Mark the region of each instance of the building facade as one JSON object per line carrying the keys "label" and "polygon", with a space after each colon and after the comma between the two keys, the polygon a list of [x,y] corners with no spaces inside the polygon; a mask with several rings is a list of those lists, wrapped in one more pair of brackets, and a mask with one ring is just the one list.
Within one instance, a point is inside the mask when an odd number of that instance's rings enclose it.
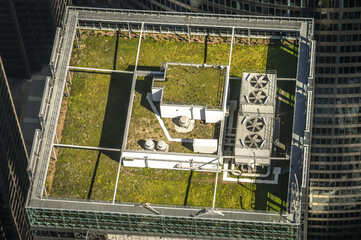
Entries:
{"label": "building facade", "polygon": [[361,100],[360,95],[361,73],[361,1],[355,0],[340,0],[326,1],[306,0],[209,0],[205,1],[189,0],[167,0],[163,1],[151,0],[139,0],[137,1],[125,1],[123,7],[171,11],[187,11],[235,14],[253,14],[282,16],[311,17],[315,19],[315,39],[317,43],[317,58],[315,86],[315,100],[312,136],[312,150],[309,177],[309,211],[305,219],[308,224],[308,231],[309,239],[361,239],[361,162],[360,157],[361,145]]}
{"label": "building facade", "polygon": [[8,77],[22,77],[29,78],[32,72],[39,70],[43,64],[47,64],[49,60],[56,28],[61,22],[66,6],[71,4],[71,0],[54,1],[34,0],[29,1],[9,0],[0,0],[0,7],[1,16],[0,23],[1,34],[0,41],[0,52]]}
{"label": "building facade", "polygon": [[32,239],[29,222],[25,208],[26,200],[30,185],[30,179],[27,173],[28,162],[29,160],[16,114],[9,87],[2,63],[0,57],[0,239],[4,239],[8,240],[13,239]]}

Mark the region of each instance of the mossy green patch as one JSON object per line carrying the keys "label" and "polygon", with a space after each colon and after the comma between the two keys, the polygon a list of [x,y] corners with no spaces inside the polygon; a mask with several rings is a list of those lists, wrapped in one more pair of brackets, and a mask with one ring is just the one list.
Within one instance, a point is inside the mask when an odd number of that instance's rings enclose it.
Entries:
{"label": "mossy green patch", "polygon": [[[152,169],[126,168],[122,168],[119,180],[116,200],[122,202],[135,202],[160,204],[183,205],[191,206],[212,207],[213,199],[216,173],[211,173],[184,171]],[[219,181],[217,189],[217,203],[219,207],[228,208],[242,208],[240,201],[240,196],[243,196],[243,202],[250,202],[251,195],[247,194],[249,190],[245,187],[236,183],[223,182]],[[243,209],[251,209],[249,204],[244,204]]]}
{"label": "mossy green patch", "polygon": [[216,107],[220,108],[222,104],[223,90],[225,79],[225,69],[209,67],[201,67],[178,65],[169,65],[166,71],[166,80],[163,82],[156,82],[156,85],[163,87],[163,97],[162,101],[165,103],[183,103],[205,105],[212,107]]}
{"label": "mossy green patch", "polygon": [[98,146],[101,136],[107,101],[111,75],[109,74],[75,73],[71,90],[71,95],[68,104],[67,114],[62,135],[62,143],[67,144],[90,146]]}
{"label": "mossy green patch", "polygon": [[81,199],[93,199],[110,201],[113,197],[117,171],[118,162],[113,160],[108,156],[109,152],[103,152],[88,150],[71,149],[67,148],[61,148],[58,155],[58,160],[56,164],[56,172],[52,187],[52,191],[48,194],[52,197],[72,198]]}

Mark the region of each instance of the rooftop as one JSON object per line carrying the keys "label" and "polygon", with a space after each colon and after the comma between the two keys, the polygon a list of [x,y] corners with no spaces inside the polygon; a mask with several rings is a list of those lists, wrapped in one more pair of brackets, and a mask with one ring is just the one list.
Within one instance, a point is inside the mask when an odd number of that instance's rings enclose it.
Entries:
{"label": "rooftop", "polygon": [[[226,209],[224,214],[240,221],[242,213],[233,210],[263,210],[283,213],[287,212],[290,186],[293,176],[288,174],[290,167],[289,161],[272,161],[272,168],[259,170],[259,176],[249,177],[245,174],[240,177],[232,176],[231,172],[242,172],[237,169],[232,169],[231,150],[234,144],[235,130],[230,122],[237,119],[238,105],[242,73],[245,69],[274,70],[282,81],[278,81],[276,99],[290,107],[281,107],[281,122],[287,120],[286,112],[294,109],[295,87],[284,82],[294,82],[298,68],[299,52],[298,38],[301,27],[299,23],[291,21],[285,24],[283,31],[293,33],[295,37],[281,40],[271,39],[268,34],[273,34],[275,26],[261,24],[248,38],[242,30],[222,29],[223,34],[211,32],[217,28],[208,26],[211,30],[207,37],[201,28],[192,27],[188,35],[182,26],[182,33],[163,22],[160,31],[152,24],[133,22],[131,32],[125,23],[132,18],[132,13],[121,20],[116,32],[114,26],[101,27],[87,26],[89,12],[75,16],[70,10],[64,36],[72,34],[71,43],[73,47],[70,62],[62,61],[53,65],[57,68],[57,85],[49,90],[52,97],[47,112],[53,117],[43,119],[57,119],[56,131],[51,124],[46,133],[50,134],[38,149],[35,144],[32,156],[37,158],[32,164],[39,164],[39,170],[34,172],[34,185],[30,205],[38,206],[38,201],[43,201],[43,207],[55,200],[73,202],[66,208],[71,208],[79,200],[85,201],[87,208],[90,200],[100,201],[108,209],[107,203],[114,203],[122,208],[129,203],[151,203],[158,209],[157,204],[190,206]],[[230,71],[229,90],[224,116],[220,121],[210,122],[206,119],[194,120],[194,129],[189,132],[179,132],[175,127],[177,118],[164,117],[161,104],[150,99],[153,78],[157,78],[166,64],[171,63],[228,66]],[[210,106],[221,107],[222,90],[227,88],[223,80],[224,69],[216,67],[172,67],[167,68],[166,81],[162,83],[165,90],[163,97],[165,101],[205,103]],[[216,154],[195,153],[191,145],[193,139],[218,140]],[[165,140],[169,147],[168,152],[144,151],[142,141],[147,139]],[[54,46],[64,49],[55,53],[70,54],[70,38],[57,38],[64,42]],[[283,152],[278,150],[277,156],[285,157],[293,144],[285,140],[286,147]],[[172,81],[186,80],[188,88],[171,88],[179,85]],[[167,162],[167,167],[158,169],[152,167],[161,162]],[[44,190],[41,185],[42,179],[41,172],[47,173]],[[280,135],[289,135],[293,129],[285,129]],[[76,21],[80,21],[81,30],[75,28]],[[47,157],[45,145],[50,147]],[[105,18],[112,16],[96,14]],[[65,73],[60,69],[70,69]],[[248,178],[251,182],[241,182]],[[75,38],[77,30],[80,35]]]}
{"label": "rooftop", "polygon": [[[115,149],[121,149],[133,76],[127,73],[102,73],[74,70],[72,77],[72,85],[69,98],[63,97],[62,117],[58,123],[58,133],[60,144],[99,147]],[[186,205],[209,207],[212,201],[213,191],[213,184],[215,180],[215,173],[191,173],[187,171],[147,169],[126,167],[121,168],[115,200],[127,202],[146,202],[162,204]],[[57,150],[57,162],[49,169],[47,181],[47,197],[77,198],[84,199],[111,200],[116,182],[116,171],[120,156],[119,152],[84,149],[61,148]],[[202,67],[169,65],[166,71],[166,81],[158,84],[165,87],[163,99],[180,102],[205,102],[212,106],[219,106],[225,77],[225,70],[218,67]],[[123,33],[105,32],[97,32],[82,30],[78,48],[74,48],[71,62],[73,66],[109,68],[115,55],[117,69],[124,70],[132,68],[132,62],[125,65],[122,59],[133,59],[136,34],[130,38]],[[147,99],[147,95],[151,90],[153,78],[137,76],[128,133],[126,149],[144,151],[143,144],[145,139],[165,140],[169,147],[169,152],[194,154],[192,144],[184,142],[172,142],[168,140]],[[255,200],[257,184],[247,184],[243,186],[236,183],[219,182],[218,188],[217,206],[225,208],[234,208],[267,210],[267,201]],[[178,60],[188,55],[187,48],[194,45],[204,48],[205,43],[181,41],[173,36],[165,39],[159,34],[143,41],[139,55],[144,56],[143,50],[147,52],[149,62],[155,67],[152,57],[163,58],[162,54],[169,54],[158,46],[158,41],[167,43],[168,51],[172,47],[179,49]],[[172,138],[191,139],[219,139],[220,123],[205,123],[200,120],[195,120],[194,129],[188,133],[176,132],[174,119],[162,118],[168,132]],[[272,43],[260,41],[260,43],[249,46],[243,43],[235,43],[233,52],[240,58],[251,58],[250,53],[257,57],[248,66],[264,61],[267,57],[264,50],[283,45],[279,42]],[[278,210],[285,210],[283,205],[286,201],[287,182],[283,182],[283,191]],[[257,193],[258,199],[267,198],[267,192]],[[140,186],[145,189],[140,192],[148,192],[144,196],[137,193]],[[192,197],[195,193],[202,193],[204,197]],[[106,47],[111,43],[115,45],[117,41],[118,45],[113,48]],[[99,56],[93,61],[89,61],[90,56]],[[223,43],[219,45],[229,47],[230,43]],[[294,56],[290,54],[288,60],[293,61]],[[263,62],[263,68],[267,67],[267,62]],[[233,89],[232,93],[237,93],[238,89]],[[243,195],[242,201],[238,200],[240,195]],[[222,197],[222,194],[231,194],[226,196]],[[148,41],[152,43],[148,48]],[[118,59],[122,62],[119,66]],[[89,57],[86,53],[92,53]],[[187,185],[191,186],[187,191]],[[252,205],[252,201],[258,203]]]}

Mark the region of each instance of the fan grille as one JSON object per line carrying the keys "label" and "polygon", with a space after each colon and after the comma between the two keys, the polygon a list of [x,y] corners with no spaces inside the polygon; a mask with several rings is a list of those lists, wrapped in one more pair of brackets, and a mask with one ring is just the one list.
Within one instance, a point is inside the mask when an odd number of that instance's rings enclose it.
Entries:
{"label": "fan grille", "polygon": [[248,97],[249,101],[253,104],[263,104],[265,101],[267,97],[266,93],[264,91],[260,90],[255,90],[250,93]]}
{"label": "fan grille", "polygon": [[251,148],[260,148],[261,145],[263,141],[262,137],[258,134],[251,134],[246,136],[244,142],[245,142],[245,146]]}
{"label": "fan grille", "polygon": [[255,88],[260,89],[264,88],[269,82],[269,80],[267,76],[268,75],[262,74],[260,75],[253,75],[253,76],[250,81],[251,85]]}
{"label": "fan grille", "polygon": [[264,126],[264,122],[263,122],[262,118],[258,117],[254,118],[251,118],[247,121],[245,125],[246,125],[246,129],[251,132],[258,132],[262,130]]}

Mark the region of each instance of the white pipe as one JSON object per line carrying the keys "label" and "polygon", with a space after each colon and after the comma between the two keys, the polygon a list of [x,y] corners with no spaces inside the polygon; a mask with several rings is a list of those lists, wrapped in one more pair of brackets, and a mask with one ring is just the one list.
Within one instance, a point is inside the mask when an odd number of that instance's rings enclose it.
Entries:
{"label": "white pipe", "polygon": [[223,177],[223,181],[227,181],[243,183],[251,183],[268,184],[278,184],[279,175],[281,171],[281,168],[277,167],[276,166],[273,170],[274,178],[273,180],[264,180],[258,179],[240,178],[236,178],[228,177],[226,172],[224,172]]}
{"label": "white pipe", "polygon": [[54,147],[61,147],[68,148],[81,149],[96,150],[111,151],[120,152],[121,150],[122,149],[108,148],[99,147],[85,146],[76,145],[60,144],[53,144]]}

